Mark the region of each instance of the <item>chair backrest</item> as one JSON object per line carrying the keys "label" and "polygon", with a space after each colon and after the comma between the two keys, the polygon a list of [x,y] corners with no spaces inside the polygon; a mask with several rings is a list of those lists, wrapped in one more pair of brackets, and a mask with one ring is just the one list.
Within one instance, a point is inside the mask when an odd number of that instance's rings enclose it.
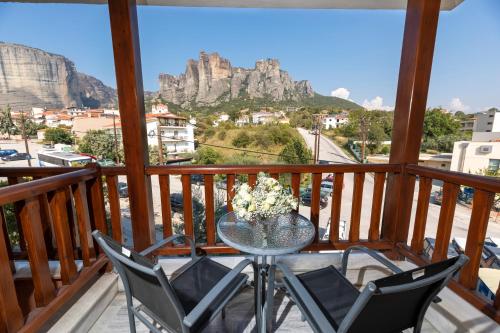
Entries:
{"label": "chair backrest", "polygon": [[380,332],[399,332],[412,327],[420,328],[425,313],[430,304],[435,297],[468,260],[464,254],[450,259],[389,276],[369,283],[344,319],[339,327],[339,332],[347,332],[352,333],[373,331]]}
{"label": "chair backrest", "polygon": [[110,260],[111,260],[122,280],[126,294],[128,306],[133,307],[132,298],[136,299],[145,307],[144,311],[163,326],[167,327],[175,332],[184,332],[182,322],[185,315],[184,311],[163,270],[159,264],[155,264],[150,260],[134,251],[124,247],[111,238],[97,231],[93,231],[93,235]]}

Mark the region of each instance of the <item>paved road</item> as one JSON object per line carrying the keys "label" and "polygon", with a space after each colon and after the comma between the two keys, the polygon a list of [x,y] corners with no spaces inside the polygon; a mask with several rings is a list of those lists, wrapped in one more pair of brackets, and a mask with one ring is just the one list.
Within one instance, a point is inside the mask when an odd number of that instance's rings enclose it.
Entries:
{"label": "paved road", "polygon": [[[371,215],[371,207],[373,191],[373,177],[367,173],[365,180],[363,194],[363,201],[361,219],[360,233],[361,238],[367,237],[368,228]],[[325,160],[332,161],[336,163],[355,163],[337,146],[329,139],[322,137],[320,143],[320,159]],[[470,222],[471,209],[465,206],[458,204],[456,208],[454,223],[452,231],[452,237],[466,237]],[[341,218],[349,225],[352,201],[353,175],[345,174],[344,179],[344,188],[342,197]],[[426,236],[431,237],[435,237],[437,229],[440,210],[440,206],[432,203],[429,206],[426,232]],[[500,224],[495,221],[495,216],[492,214],[488,228],[487,236],[500,237]],[[303,136],[308,146],[312,149],[314,145],[314,136],[303,129],[299,129],[300,134]],[[331,201],[327,208],[323,209],[320,214],[320,226],[326,225],[329,218]],[[418,181],[415,188],[414,200],[412,210],[412,222],[414,219],[418,195]],[[413,226],[413,221],[410,226],[410,240],[412,234]],[[386,192],[385,195],[391,195]],[[438,186],[433,189],[438,189]]]}

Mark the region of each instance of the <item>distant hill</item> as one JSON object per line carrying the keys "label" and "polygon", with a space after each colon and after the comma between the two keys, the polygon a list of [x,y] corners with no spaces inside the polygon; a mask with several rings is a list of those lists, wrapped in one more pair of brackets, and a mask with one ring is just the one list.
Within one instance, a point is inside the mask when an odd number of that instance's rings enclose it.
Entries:
{"label": "distant hill", "polygon": [[185,71],[182,75],[175,76],[168,74],[160,74],[159,78],[160,86],[159,95],[167,102],[189,109],[236,104],[246,105],[253,104],[260,104],[267,105],[284,103],[288,105],[305,106],[316,106],[335,107],[348,109],[359,108],[357,104],[339,98],[323,96],[315,93],[308,80],[294,81],[287,71],[281,69],[279,61],[275,59],[258,60],[253,68],[233,67],[228,59],[223,58],[216,53],[208,54],[201,52],[198,60],[188,60]]}
{"label": "distant hill", "polygon": [[14,110],[25,110],[34,107],[60,108],[74,106],[78,107],[85,106],[94,108],[99,107],[114,107],[117,103],[116,90],[105,85],[99,80],[91,76],[78,72],[73,62],[63,56],[54,54],[38,49],[22,45],[0,42],[0,109],[8,105]]}

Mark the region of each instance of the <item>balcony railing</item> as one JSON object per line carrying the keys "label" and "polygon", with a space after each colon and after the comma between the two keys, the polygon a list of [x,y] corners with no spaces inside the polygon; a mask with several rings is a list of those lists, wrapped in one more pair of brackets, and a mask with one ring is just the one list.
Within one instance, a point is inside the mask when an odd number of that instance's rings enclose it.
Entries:
{"label": "balcony railing", "polygon": [[[312,192],[310,219],[319,228],[321,184],[323,174],[335,174],[330,215],[329,240],[320,240],[319,235],[305,251],[341,250],[353,245],[361,245],[398,254],[422,265],[427,261],[423,255],[423,242],[426,229],[427,215],[433,179],[442,180],[444,184],[443,197],[432,262],[446,257],[452,229],[457,195],[461,185],[473,187],[475,192],[465,252],[471,260],[457,281],[450,286],[465,299],[499,322],[499,294],[494,305],[476,293],[479,265],[489,216],[495,193],[500,193],[500,181],[491,178],[441,171],[412,165],[376,164],[339,164],[335,165],[180,166],[151,166],[146,168],[146,175],[158,177],[161,202],[161,214],[164,237],[174,233],[170,189],[173,176],[181,176],[184,233],[206,241],[196,244],[200,251],[212,254],[237,253],[233,248],[217,242],[215,214],[215,178],[223,176],[226,180],[226,194],[227,210],[232,211],[231,201],[234,185],[242,175],[251,184],[255,184],[258,172],[265,172],[287,184],[296,197],[300,196],[301,181],[306,177],[310,179]],[[0,168],[0,177],[8,177],[10,186],[0,190],[0,206],[14,205],[15,217],[20,238],[18,246],[7,235],[4,214],[1,221],[3,227],[0,239],[0,303],[9,305],[1,313],[0,332],[35,331],[44,325],[96,276],[100,273],[107,263],[90,238],[90,230],[97,228],[123,243],[121,210],[118,184],[119,177],[127,174],[124,167],[108,168]],[[419,188],[414,227],[411,241],[396,242],[381,235],[381,220],[386,180],[391,175],[408,177],[413,180],[418,176]],[[197,235],[193,213],[192,175],[203,175],[204,181],[205,224],[204,235]],[[33,293],[27,296],[16,291],[16,273],[11,269],[15,260],[29,259]],[[352,191],[352,201],[347,239],[341,239],[339,235],[341,220],[342,197],[343,191]],[[374,177],[369,223],[366,230],[361,230],[364,185],[366,177]],[[156,255],[179,255],[189,253],[189,248],[182,243],[159,250]],[[60,266],[61,273],[59,278],[52,277],[48,266],[54,261]],[[343,188],[344,177],[350,173],[353,177],[353,188]],[[103,192],[106,192],[109,203],[109,218],[107,218]]]}

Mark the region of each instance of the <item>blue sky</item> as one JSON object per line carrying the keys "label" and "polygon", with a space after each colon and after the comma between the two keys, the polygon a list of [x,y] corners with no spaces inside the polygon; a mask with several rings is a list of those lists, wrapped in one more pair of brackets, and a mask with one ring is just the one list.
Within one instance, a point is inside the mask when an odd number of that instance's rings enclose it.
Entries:
{"label": "blue sky", "polygon": [[[139,7],[139,19],[144,83],[147,90],[158,90],[157,76],[161,72],[178,74],[184,71],[186,59],[198,57],[199,51],[218,52],[235,66],[253,67],[256,59],[276,57],[295,80],[309,79],[316,92],[329,96],[333,90],[338,96],[347,97],[362,105],[387,107],[394,106],[404,24],[404,11],[318,10],[200,9],[156,7]],[[463,4],[451,12],[441,12],[428,105],[475,112],[491,106],[500,106],[500,0],[465,0]],[[107,6],[98,5],[40,5],[1,3],[0,8],[0,41],[20,43],[63,55],[74,61],[79,71],[93,75],[111,86],[115,86],[113,58]]]}

